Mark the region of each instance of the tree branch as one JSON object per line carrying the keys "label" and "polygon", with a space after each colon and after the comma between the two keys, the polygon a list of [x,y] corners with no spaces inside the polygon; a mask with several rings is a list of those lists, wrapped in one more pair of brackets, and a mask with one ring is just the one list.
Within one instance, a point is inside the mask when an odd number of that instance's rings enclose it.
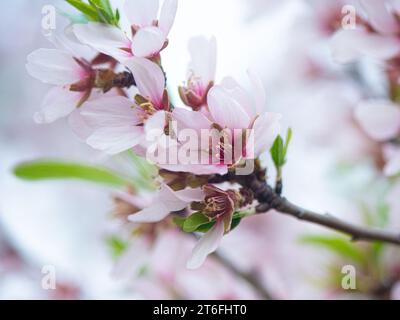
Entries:
{"label": "tree branch", "polygon": [[270,210],[274,209],[283,214],[289,215],[303,221],[310,222],[334,230],[344,233],[350,236],[353,241],[377,241],[384,242],[400,246],[400,234],[390,232],[379,229],[368,228],[351,224],[328,214],[322,215],[295,205],[290,202],[286,199],[275,192],[267,183],[265,179],[265,172],[261,171],[256,171],[255,173],[245,176],[236,176],[233,172],[223,176],[219,175],[214,176],[210,179],[210,183],[230,182],[234,182],[238,183],[244,187],[252,190],[255,198],[259,203],[256,209],[258,213],[265,213]]}

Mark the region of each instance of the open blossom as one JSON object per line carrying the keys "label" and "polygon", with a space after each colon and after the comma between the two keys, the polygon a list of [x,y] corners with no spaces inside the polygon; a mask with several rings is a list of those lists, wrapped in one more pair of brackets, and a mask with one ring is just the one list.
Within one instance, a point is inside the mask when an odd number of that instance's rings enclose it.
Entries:
{"label": "open blossom", "polygon": [[94,70],[91,62],[87,61],[78,50],[71,51],[79,46],[71,47],[66,38],[60,39],[56,42],[58,48],[50,49],[41,48],[28,55],[26,68],[30,75],[47,84],[56,86],[50,90],[44,99],[40,111],[35,114],[35,121],[39,123],[50,123],[55,121],[70,114],[77,108],[81,106],[91,95],[93,89],[94,75]]}
{"label": "open blossom", "polygon": [[134,75],[139,94],[135,96],[135,101],[122,96],[110,97],[102,97],[98,99],[87,103],[81,112],[84,124],[80,130],[86,130],[85,125],[90,128],[91,133],[87,137],[86,142],[95,149],[98,149],[110,154],[116,154],[125,151],[146,142],[146,130],[151,130],[158,126],[163,130],[167,120],[166,113],[170,108],[168,98],[165,89],[165,77],[160,67],[156,64],[144,58],[132,57],[129,62],[128,66]]}
{"label": "open blossom", "polygon": [[352,62],[364,55],[381,60],[387,60],[393,58],[400,53],[400,40],[398,36],[400,29],[400,23],[397,18],[400,11],[399,5],[394,5],[394,1],[383,0],[379,1],[373,0],[359,0],[360,4],[366,15],[366,19],[359,18],[356,29],[342,29],[338,30],[332,39],[331,47],[334,59],[341,63],[347,63]]}
{"label": "open blossom", "polygon": [[[268,151],[280,130],[281,115],[264,111],[266,99],[264,90],[260,79],[251,73],[249,75],[252,86],[251,92],[247,92],[232,78],[225,78],[220,85],[213,86],[208,93],[207,102],[208,114],[188,110],[181,108],[174,108],[172,118],[178,122],[178,128],[190,128],[200,131],[214,129],[210,131],[220,139],[217,143],[206,144],[205,148],[213,148],[212,150],[206,149],[199,143],[199,154],[212,154],[209,165],[213,164],[219,173],[226,173],[229,167],[234,165],[243,159],[254,159],[260,156],[262,152]],[[195,170],[201,170],[202,166],[181,165],[173,166],[162,166],[171,171],[198,172]],[[214,140],[212,134],[209,139]]]}
{"label": "open blossom", "polygon": [[[355,112],[355,117],[365,132],[373,139],[380,142],[389,142],[392,140],[397,139],[400,135],[400,106],[390,101],[372,100],[360,103]],[[400,148],[387,145],[384,149],[388,161],[384,169],[386,175],[394,175],[400,172]]]}
{"label": "open blossom", "polygon": [[74,33],[81,42],[90,46],[98,51],[113,57],[121,62],[133,56],[150,58],[156,56],[166,46],[168,42],[167,38],[174,21],[177,9],[177,0],[165,0],[158,17],[159,5],[159,0],[126,0],[125,5],[125,12],[131,26],[130,30],[124,31],[117,27],[99,23],[90,22],[87,24],[78,24],[74,25]]}
{"label": "open blossom", "polygon": [[197,269],[203,264],[208,255],[215,251],[218,247],[223,235],[230,230],[232,218],[241,196],[232,190],[224,191],[213,185],[207,185],[203,187],[205,195],[204,201],[203,203],[204,207],[202,212],[207,216],[215,221],[214,225],[199,241],[194,248],[191,257],[187,263],[187,267],[190,269]]}
{"label": "open blossom", "polygon": [[192,38],[189,42],[189,50],[191,58],[188,70],[188,77],[185,85],[180,87],[179,88],[179,93],[182,100],[186,105],[197,111],[207,103],[207,96],[208,92],[214,83],[216,70],[216,60],[217,50],[215,37],[208,39],[201,36]]}

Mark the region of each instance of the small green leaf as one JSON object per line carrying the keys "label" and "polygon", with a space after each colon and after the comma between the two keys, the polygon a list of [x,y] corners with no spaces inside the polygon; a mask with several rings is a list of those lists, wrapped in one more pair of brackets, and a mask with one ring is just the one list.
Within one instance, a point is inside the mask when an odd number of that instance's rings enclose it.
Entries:
{"label": "small green leaf", "polygon": [[305,236],[300,238],[300,242],[306,244],[317,246],[327,249],[343,257],[349,258],[355,262],[359,263],[363,263],[365,260],[365,256],[362,250],[361,250],[354,244],[348,240],[344,238],[335,236]]}
{"label": "small green leaf", "polygon": [[210,219],[202,213],[198,212],[193,214],[187,218],[186,219],[183,225],[183,231],[188,233],[195,232],[201,226],[210,223]]}
{"label": "small green leaf", "polygon": [[69,4],[76,8],[76,9],[84,14],[89,20],[94,21],[98,21],[98,18],[96,10],[89,4],[84,2],[81,0],[66,0]]}
{"label": "small green leaf", "polygon": [[270,153],[274,164],[277,170],[278,174],[278,178],[281,179],[282,171],[283,166],[286,164],[287,160],[287,153],[290,142],[292,138],[292,131],[290,127],[287,131],[285,142],[283,141],[282,136],[278,135],[273,144],[270,150]]}
{"label": "small green leaf", "polygon": [[284,154],[284,145],[283,140],[280,135],[275,139],[275,140],[272,147],[271,148],[270,152],[274,163],[276,168],[279,168],[283,166],[284,164],[285,159]]}
{"label": "small green leaf", "polygon": [[86,16],[88,20],[113,25],[118,27],[119,23],[119,14],[117,11],[114,13],[111,5],[109,0],[88,0],[88,3],[81,0],[65,0]]}
{"label": "small green leaf", "polygon": [[286,137],[285,141],[284,152],[284,157],[286,163],[286,160],[288,148],[292,138],[292,129],[290,128],[288,128]]}
{"label": "small green leaf", "polygon": [[95,183],[108,185],[116,187],[123,187],[131,184],[130,182],[116,173],[106,168],[98,166],[86,165],[78,163],[52,160],[35,160],[37,161],[28,162],[17,165],[14,169],[14,174],[21,179],[33,181],[55,179],[77,179]]}

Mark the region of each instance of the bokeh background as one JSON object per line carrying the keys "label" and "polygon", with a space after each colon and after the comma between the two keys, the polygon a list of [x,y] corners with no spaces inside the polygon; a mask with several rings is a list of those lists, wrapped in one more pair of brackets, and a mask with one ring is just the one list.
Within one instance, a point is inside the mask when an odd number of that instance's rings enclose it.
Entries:
{"label": "bokeh background", "polygon": [[[109,189],[74,181],[51,181],[30,183],[14,178],[12,168],[20,162],[40,158],[58,158],[84,162],[108,164],[113,161],[92,150],[76,138],[63,120],[50,125],[36,125],[32,118],[48,88],[28,75],[25,69],[26,55],[40,47],[51,47],[41,28],[43,5],[52,4],[63,10],[72,11],[63,1],[39,0],[7,0],[0,11],[0,102],[0,299],[104,299],[194,298],[221,299],[260,298],[251,287],[211,258],[199,271],[186,271],[184,265],[193,243],[172,232],[160,237],[150,259],[151,269],[147,276],[115,278],[112,273],[115,262],[105,241],[115,226],[110,214],[113,204]],[[229,74],[243,80],[247,67],[257,71],[264,81],[268,97],[268,109],[284,114],[284,125],[292,127],[294,135],[287,166],[284,171],[285,195],[295,203],[320,212],[329,212],[350,221],[364,223],[361,208],[367,207],[374,214],[379,203],[388,199],[386,183],[376,170],[374,155],[377,147],[359,128],[353,119],[353,108],[371,89],[379,96],[384,90],[378,63],[368,61],[356,66],[341,66],[332,62],[328,43],[333,31],[330,24],[340,12],[339,1],[275,0],[180,0],[176,22],[170,36],[170,44],[163,54],[163,61],[170,83],[177,87],[184,80],[188,58],[187,43],[191,36],[202,34],[216,36],[218,43],[218,80]],[[331,250],[306,244],[300,240],[305,235],[331,235],[325,230],[272,212],[266,215],[249,219],[223,240],[220,252],[239,268],[257,275],[264,286],[278,298],[297,299],[375,297],[371,292],[348,292],[340,289],[341,266],[348,263]],[[57,273],[57,290],[42,290],[42,266],[55,266]],[[390,230],[398,228],[398,211],[392,210],[386,225]],[[397,264],[396,254],[388,254],[379,264],[388,265]],[[59,16],[56,25],[62,27],[66,24],[65,17]],[[379,279],[391,276],[383,272]],[[113,1],[117,6],[123,1]]]}

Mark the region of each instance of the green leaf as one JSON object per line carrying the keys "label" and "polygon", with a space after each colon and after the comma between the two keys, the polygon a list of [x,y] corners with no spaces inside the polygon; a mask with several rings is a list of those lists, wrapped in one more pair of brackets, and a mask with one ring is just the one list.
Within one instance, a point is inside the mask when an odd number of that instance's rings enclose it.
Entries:
{"label": "green leaf", "polygon": [[114,236],[107,238],[107,244],[111,251],[112,255],[114,258],[115,259],[120,257],[126,250],[128,246],[128,245],[126,242],[119,238],[115,236]]}
{"label": "green leaf", "polygon": [[90,4],[86,3],[81,0],[66,0],[69,4],[76,8],[77,10],[81,12],[90,20],[94,21],[98,21],[98,16],[96,10]]}
{"label": "green leaf", "polygon": [[365,256],[362,250],[348,240],[344,238],[335,236],[304,236],[300,238],[300,242],[306,244],[312,245],[324,248],[329,250],[341,256],[342,257],[349,258],[355,262],[359,263],[363,263],[365,260]]}
{"label": "green leaf", "polygon": [[84,2],[81,0],[65,0],[69,3],[79,11],[82,13],[91,21],[99,22],[116,26],[118,27],[119,23],[119,12],[117,11],[114,13],[111,5],[109,0],[88,0],[88,3]]}
{"label": "green leaf", "polygon": [[287,131],[285,142],[283,140],[281,136],[279,134],[276,138],[270,150],[270,153],[274,164],[277,171],[277,176],[278,180],[280,180],[282,176],[282,169],[285,164],[286,164],[287,159],[287,153],[290,142],[292,138],[292,131],[290,127]]}
{"label": "green leaf", "polygon": [[173,220],[174,224],[183,229],[184,223],[186,219],[186,217],[174,217]]}
{"label": "green leaf", "polygon": [[285,159],[284,150],[284,143],[282,137],[279,135],[275,140],[272,147],[271,148],[270,152],[274,163],[276,168],[279,168],[283,166],[284,164]]}
{"label": "green leaf", "polygon": [[188,217],[184,222],[183,227],[183,231],[189,233],[194,232],[201,226],[210,223],[210,219],[202,213],[201,212],[197,212]]}
{"label": "green leaf", "polygon": [[114,172],[106,168],[98,166],[86,165],[78,163],[53,160],[38,160],[36,161],[28,162],[17,165],[14,169],[14,174],[21,179],[33,181],[55,179],[77,179],[95,183],[108,185],[116,187],[123,187],[131,184],[128,180]]}
{"label": "green leaf", "polygon": [[288,128],[285,141],[284,152],[284,159],[285,159],[284,161],[286,162],[286,159],[288,148],[292,138],[292,129],[290,128]]}

